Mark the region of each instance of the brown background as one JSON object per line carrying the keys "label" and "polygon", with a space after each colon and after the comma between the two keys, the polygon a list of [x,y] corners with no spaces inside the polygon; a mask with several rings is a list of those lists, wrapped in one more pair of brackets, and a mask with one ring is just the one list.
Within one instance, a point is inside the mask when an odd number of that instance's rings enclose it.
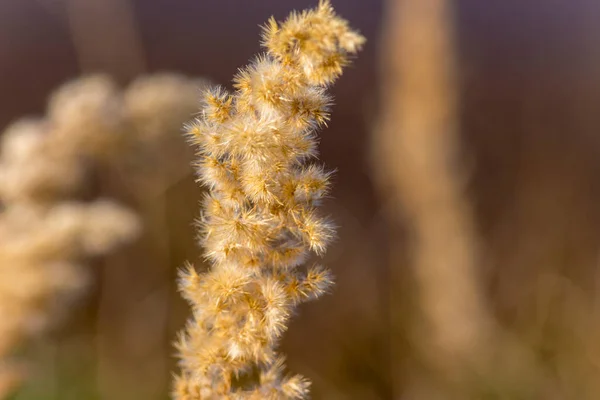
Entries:
{"label": "brown background", "polygon": [[[596,297],[600,210],[600,157],[600,3],[590,0],[488,1],[466,0],[456,2],[460,97],[460,118],[464,163],[469,169],[468,196],[473,205],[486,257],[485,284],[496,314],[503,323],[517,328],[531,317],[531,288],[543,268],[553,268],[585,297]],[[375,0],[332,0],[335,8],[369,39],[366,48],[333,89],[336,100],[332,120],[321,141],[322,160],[336,171],[332,198],[325,207],[340,226],[339,237],[326,258],[338,278],[333,296],[303,307],[282,344],[292,369],[312,378],[315,399],[388,399],[402,390],[402,382],[391,378],[389,344],[403,337],[390,337],[389,322],[392,313],[409,313],[414,306],[409,302],[391,310],[388,300],[391,290],[403,290],[389,285],[388,234],[390,230],[371,179],[369,151],[371,130],[377,114],[379,41],[384,4]],[[3,0],[0,4],[0,127],[23,115],[43,113],[46,98],[56,86],[85,72],[107,71],[125,83],[137,72],[174,71],[207,78],[225,85],[258,49],[259,26],[272,14],[282,20],[289,11],[314,5],[313,1],[279,0],[139,0],[129,3],[135,19],[133,29],[139,40],[141,59],[129,54],[118,33],[119,17],[107,12],[115,1],[89,0]],[[74,308],[68,323],[30,353],[38,361],[32,381],[16,399],[165,399],[173,363],[171,341],[186,317],[187,308],[174,291],[175,269],[187,259],[198,260],[191,225],[201,193],[194,185],[191,168],[188,177],[172,184],[164,195],[168,231],[151,235],[106,261],[97,260],[97,282]],[[67,6],[74,3],[89,25],[86,46],[93,58],[85,64],[77,47]],[[107,185],[126,202],[130,197],[114,176],[107,175]],[[155,249],[164,238],[170,243],[164,253]]]}

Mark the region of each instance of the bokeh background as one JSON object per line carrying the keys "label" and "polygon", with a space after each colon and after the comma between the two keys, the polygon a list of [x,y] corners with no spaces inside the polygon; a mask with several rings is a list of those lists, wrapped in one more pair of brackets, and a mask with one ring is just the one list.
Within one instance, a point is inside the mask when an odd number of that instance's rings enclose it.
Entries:
{"label": "bokeh background", "polygon": [[[517,375],[506,377],[479,364],[456,378],[422,351],[412,325],[424,311],[418,293],[423,284],[412,257],[411,213],[397,218],[390,216],[389,202],[404,204],[382,187],[376,141],[380,115],[390,112],[382,88],[389,88],[387,61],[403,40],[382,40],[394,24],[396,0],[331,0],[336,11],[368,38],[366,47],[332,90],[335,100],[331,121],[321,138],[321,159],[336,172],[332,197],[324,206],[339,226],[339,236],[324,260],[333,269],[337,283],[332,295],[302,307],[281,344],[291,369],[312,379],[314,399],[600,399],[600,246],[600,23],[600,2],[581,0],[562,1],[468,0],[450,2],[447,22],[453,35],[453,85],[456,102],[456,126],[451,145],[460,149],[451,166],[460,165],[459,188],[477,239],[477,260],[473,277],[495,336],[504,338],[486,345],[495,349],[511,343],[499,365],[525,365]],[[176,291],[176,271],[187,259],[204,269],[193,226],[202,193],[191,167],[177,174],[159,191],[149,191],[141,200],[137,188],[125,185],[117,169],[98,173],[96,187],[140,211],[147,229],[140,239],[105,258],[93,260],[93,283],[69,308],[67,320],[22,350],[29,363],[28,379],[11,398],[15,400],[46,399],[166,399],[176,362],[172,343],[190,311]],[[259,27],[271,14],[281,21],[291,10],[314,6],[316,1],[286,0],[1,0],[0,5],[0,128],[25,115],[43,115],[49,94],[62,83],[88,73],[106,72],[124,85],[142,73],[172,71],[228,86],[232,76],[259,50]],[[437,290],[452,292],[451,282],[438,282]],[[192,160],[192,152],[181,151],[175,158]],[[414,47],[415,66],[421,65],[418,45]],[[463,324],[468,312],[450,323]],[[429,40],[415,31],[415,42]],[[441,1],[429,1],[434,9]]]}

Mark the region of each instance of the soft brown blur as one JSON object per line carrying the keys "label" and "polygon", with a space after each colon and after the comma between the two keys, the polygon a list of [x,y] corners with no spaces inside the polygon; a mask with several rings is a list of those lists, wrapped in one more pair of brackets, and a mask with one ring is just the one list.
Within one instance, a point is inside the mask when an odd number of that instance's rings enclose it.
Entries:
{"label": "soft brown blur", "polygon": [[[321,160],[336,171],[332,196],[325,208],[340,227],[339,237],[324,260],[336,274],[336,287],[330,296],[302,307],[282,342],[290,369],[311,378],[316,399],[600,399],[600,246],[600,156],[600,24],[600,4],[592,1],[451,0],[331,0],[336,11],[368,38],[365,49],[332,90],[336,100],[330,125],[321,136]],[[69,310],[64,323],[18,352],[29,361],[26,382],[13,399],[114,399],[141,400],[166,399],[175,362],[171,343],[190,312],[175,290],[176,270],[187,260],[201,262],[193,225],[202,191],[194,181],[192,168],[181,171],[179,164],[192,155],[177,144],[170,156],[149,154],[134,177],[124,176],[127,169],[115,164],[95,175],[94,187],[137,209],[147,227],[141,239],[107,258],[95,260],[91,286]],[[87,72],[107,72],[124,86],[142,73],[171,71],[227,85],[234,73],[259,51],[259,26],[271,15],[282,20],[290,10],[314,6],[317,0],[219,0],[6,0],[0,3],[0,130],[24,115],[43,115],[47,98],[56,87]]]}
{"label": "soft brown blur", "polygon": [[[413,319],[407,319],[410,345],[429,366],[454,379],[466,368],[483,368],[491,341],[491,318],[480,281],[481,261],[471,207],[464,193],[464,168],[461,163],[458,131],[456,62],[455,57],[455,34],[450,0],[397,0],[389,2],[384,25],[381,60],[381,93],[378,120],[373,131],[373,167],[385,203],[384,208],[390,225],[406,226],[408,234],[408,263],[413,268],[415,301],[418,306]],[[389,266],[391,277],[390,284],[395,288],[402,279],[400,266],[404,259],[403,239],[391,231],[392,249]],[[401,379],[402,373],[399,369],[404,357],[396,351],[392,363],[393,377]],[[392,324],[392,336],[396,336],[403,327],[393,307],[389,317]],[[413,397],[432,396],[430,387],[427,392],[410,388]],[[390,299],[392,306],[402,301],[393,289]],[[390,348],[397,350],[394,340]]]}

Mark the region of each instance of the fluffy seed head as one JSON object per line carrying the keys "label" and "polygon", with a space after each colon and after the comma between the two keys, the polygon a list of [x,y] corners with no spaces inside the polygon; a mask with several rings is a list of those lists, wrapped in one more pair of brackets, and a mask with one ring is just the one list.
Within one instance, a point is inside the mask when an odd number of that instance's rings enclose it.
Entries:
{"label": "fluffy seed head", "polygon": [[[300,376],[285,376],[282,358],[276,354],[277,344],[298,304],[319,297],[333,284],[330,273],[322,267],[302,268],[309,256],[322,256],[335,234],[333,226],[318,210],[319,203],[328,193],[331,173],[312,162],[317,154],[317,130],[328,122],[331,100],[325,88],[340,75],[350,56],[362,46],[364,38],[349,28],[344,20],[336,16],[328,2],[322,1],[316,9],[293,14],[281,25],[271,18],[263,30],[263,43],[267,51],[238,72],[234,79],[234,93],[218,87],[205,93],[199,118],[186,126],[186,133],[198,150],[198,181],[210,190],[204,202],[200,222],[200,241],[211,266],[208,272],[199,274],[189,267],[181,274],[180,287],[184,297],[191,303],[194,313],[178,343],[181,371],[175,380],[173,398],[180,400],[194,400],[214,398],[250,399],[302,399],[308,396],[309,382]],[[236,383],[241,376],[257,370],[259,377],[242,386]]]}

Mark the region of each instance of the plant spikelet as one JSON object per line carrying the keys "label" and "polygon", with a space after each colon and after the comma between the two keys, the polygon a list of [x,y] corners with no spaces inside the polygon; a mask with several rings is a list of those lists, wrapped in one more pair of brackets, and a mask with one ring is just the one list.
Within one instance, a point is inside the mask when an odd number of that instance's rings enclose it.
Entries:
{"label": "plant spikelet", "polygon": [[232,94],[220,87],[206,92],[199,118],[186,126],[186,133],[198,152],[198,179],[209,191],[205,199],[200,220],[200,241],[211,264],[209,271],[199,275],[190,265],[180,275],[180,289],[193,308],[193,315],[177,343],[181,370],[174,381],[173,398],[179,400],[220,399],[302,399],[308,397],[310,382],[298,375],[286,376],[282,357],[276,353],[277,346],[298,304],[318,297],[327,291],[332,283],[330,272],[322,267],[301,268],[310,255],[322,256],[335,234],[333,224],[319,213],[317,206],[328,193],[331,173],[312,162],[317,154],[317,129],[325,125],[329,118],[331,98],[325,91],[364,43],[364,38],[349,28],[345,20],[337,17],[328,1],[321,1],[316,9],[293,14],[282,24],[271,18],[263,30],[262,41],[267,53],[258,56],[234,77]]}

